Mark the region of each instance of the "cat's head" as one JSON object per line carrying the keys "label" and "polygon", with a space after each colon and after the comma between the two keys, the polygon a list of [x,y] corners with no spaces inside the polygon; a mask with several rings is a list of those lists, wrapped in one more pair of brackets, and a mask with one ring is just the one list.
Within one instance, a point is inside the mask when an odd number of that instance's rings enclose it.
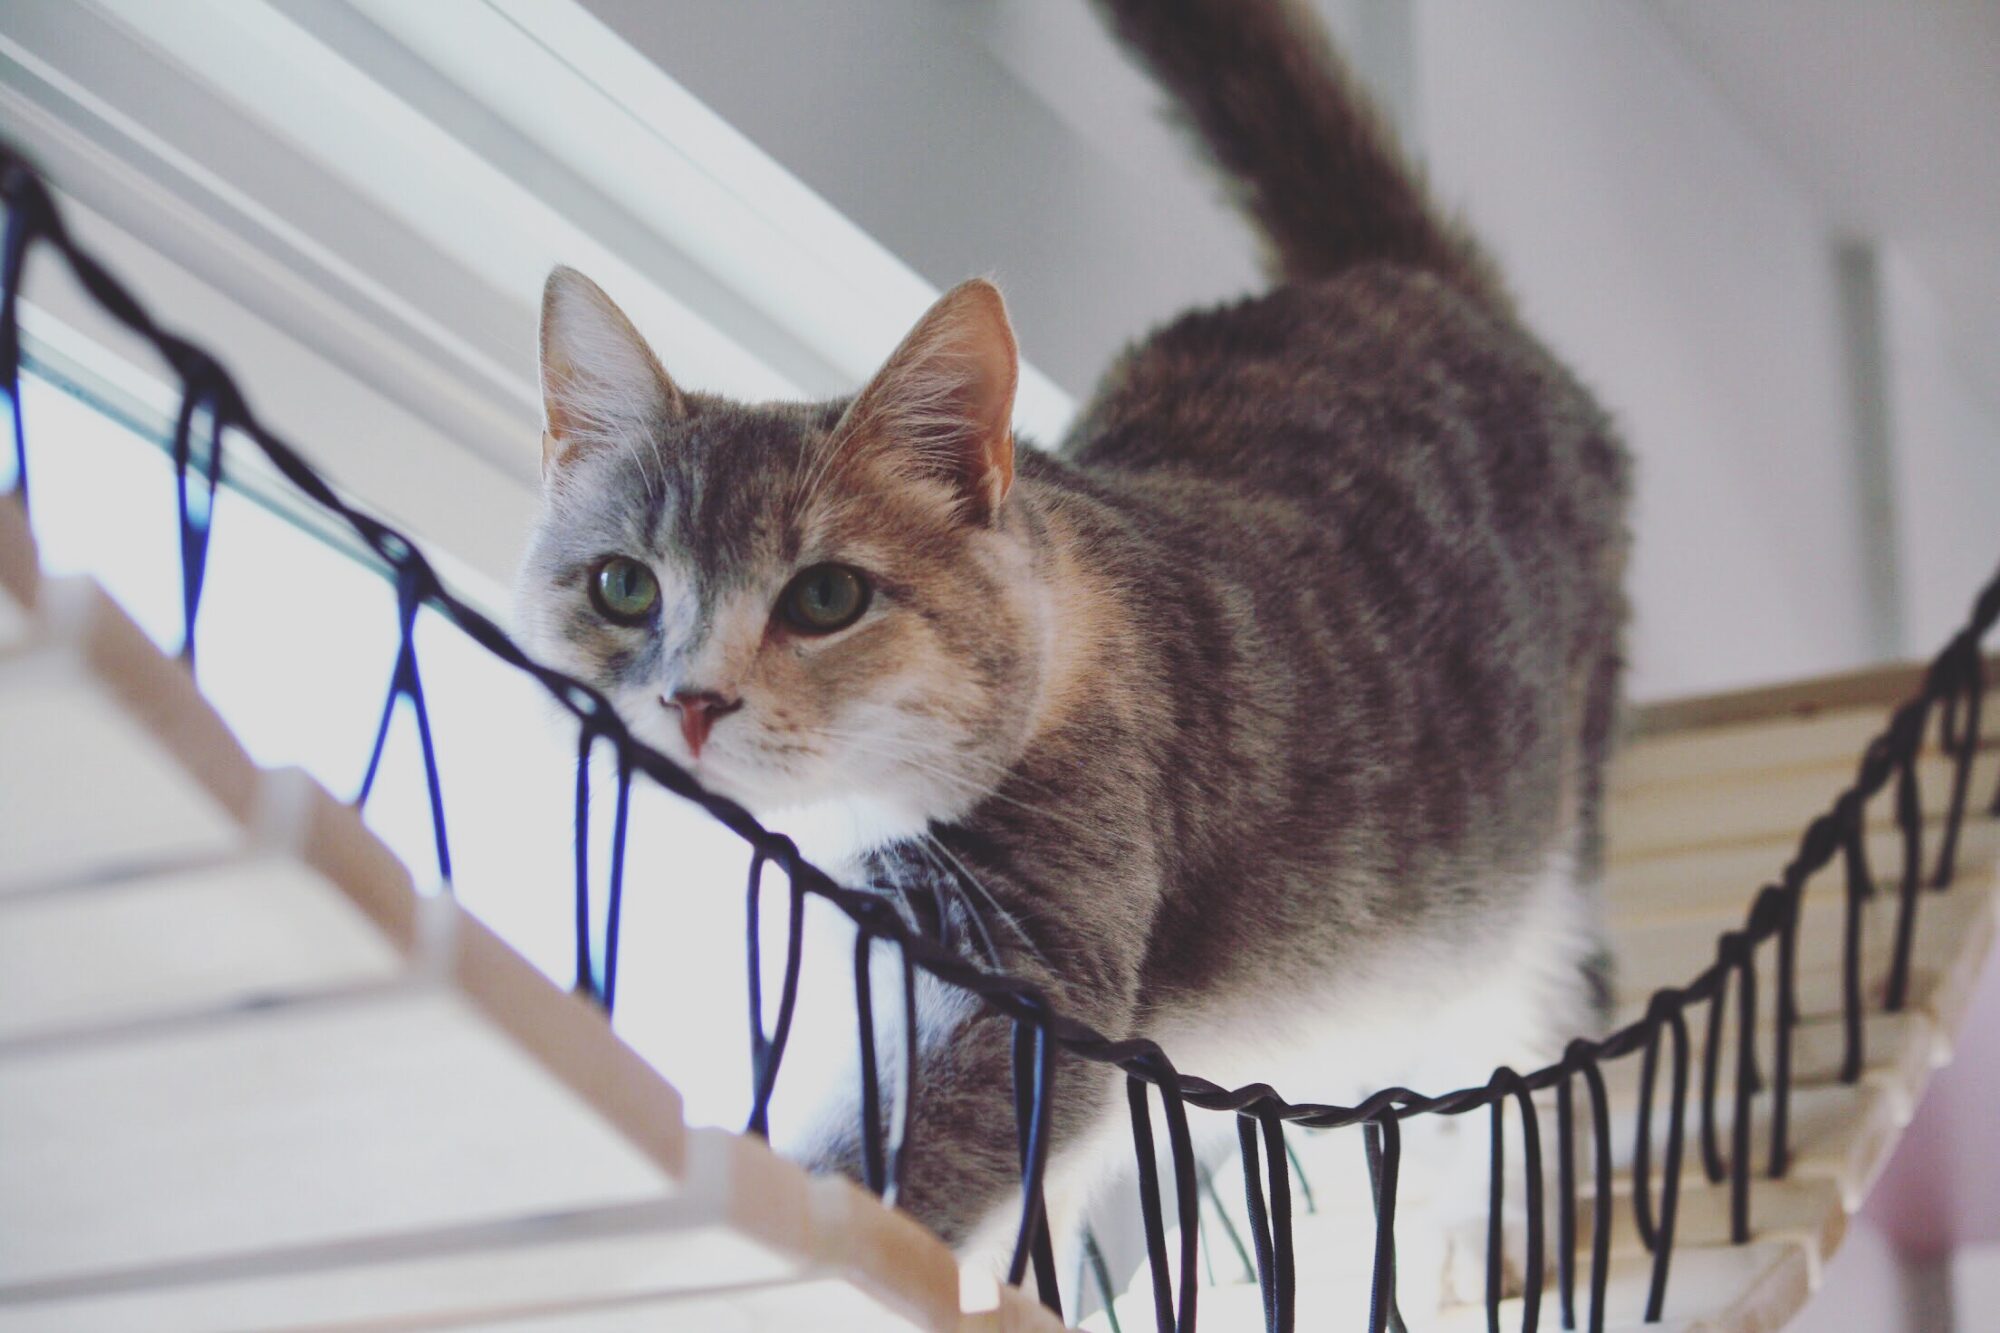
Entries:
{"label": "cat's head", "polygon": [[545,421],[542,506],[516,589],[517,629],[530,653],[600,688],[640,737],[690,768],[703,783],[760,811],[849,799],[892,824],[915,826],[969,809],[1019,751],[1029,725],[1046,636],[1024,546],[1007,502],[1013,479],[1012,404],[1017,375],[1016,347],[998,290],[977,280],[943,295],[854,399],[826,404],[741,404],[678,388],[627,318],[596,285],[571,269],[556,269],[544,290],[541,342]]}

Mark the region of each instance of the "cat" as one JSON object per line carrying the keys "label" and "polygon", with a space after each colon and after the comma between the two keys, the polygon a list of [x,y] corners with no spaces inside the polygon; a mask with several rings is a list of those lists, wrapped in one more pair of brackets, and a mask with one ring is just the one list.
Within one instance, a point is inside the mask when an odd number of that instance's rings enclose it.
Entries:
{"label": "cat", "polygon": [[[1185,1070],[1225,1084],[1266,1080],[1295,1100],[1341,1100],[1396,1082],[1435,1091],[1482,1082],[1497,1063],[1533,1068],[1600,1023],[1609,985],[1597,903],[1605,765],[1618,717],[1629,464],[1606,413],[1520,322],[1489,261],[1428,199],[1308,16],[1281,0],[1117,0],[1102,7],[1114,29],[1177,101],[1269,246],[1269,290],[1176,319],[1128,348],[1054,451],[1022,446],[1010,427],[1019,356],[1000,290],[978,278],[945,292],[854,397],[826,403],[740,404],[677,385],[606,294],[568,268],[548,278],[541,323],[544,500],[519,579],[517,626],[531,652],[603,690],[637,734],[761,816],[832,804],[862,829],[850,873],[968,956],[1033,983],[1062,1011],[1113,1037],[1155,1037]],[[928,981],[920,993],[919,1076],[902,1206],[961,1248],[1004,1231],[1019,1195],[1008,1020]],[[1118,1070],[1064,1058],[1055,1072],[1052,1198],[1129,1153]],[[796,1149],[812,1166],[859,1174],[861,1149],[852,1101]]]}

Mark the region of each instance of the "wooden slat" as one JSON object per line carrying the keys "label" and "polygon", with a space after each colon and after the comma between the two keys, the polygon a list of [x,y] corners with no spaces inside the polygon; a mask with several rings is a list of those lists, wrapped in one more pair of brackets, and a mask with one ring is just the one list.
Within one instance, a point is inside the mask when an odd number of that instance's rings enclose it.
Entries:
{"label": "wooden slat", "polygon": [[[1846,1233],[1847,1216],[1837,1184],[1824,1178],[1758,1182],[1751,1200],[1751,1237],[1754,1242],[1798,1245],[1806,1255],[1814,1281]],[[1689,1251],[1731,1245],[1731,1202],[1728,1188],[1689,1181],[1683,1188],[1676,1220],[1676,1245]],[[1484,1219],[1463,1223],[1451,1229],[1445,1289],[1447,1304],[1477,1305],[1484,1301],[1487,1239]],[[1650,1254],[1638,1230],[1629,1181],[1621,1179],[1613,1193],[1611,1247],[1613,1262],[1643,1260]],[[1579,1296],[1587,1296],[1596,1203],[1587,1151],[1580,1159],[1577,1247]],[[1509,1298],[1522,1295],[1526,1240],[1524,1220],[1517,1215],[1506,1222],[1504,1292]],[[1545,1236],[1545,1310],[1557,1310],[1556,1209],[1552,1168]]]}
{"label": "wooden slat", "polygon": [[646,1327],[954,1331],[959,1323],[956,1267],[940,1243],[864,1196],[827,1191],[756,1142],[710,1130],[689,1135],[687,1177],[672,1194],[638,1204],[519,1218],[494,1227],[388,1234],[370,1243],[314,1253],[270,1253],[261,1267],[216,1280],[191,1279],[120,1292],[21,1302],[0,1289],[0,1330],[59,1327],[79,1333],[135,1327],[308,1329],[465,1328],[532,1326],[622,1327],[630,1319]]}
{"label": "wooden slat", "polygon": [[[1853,777],[1852,761],[1838,766],[1766,770],[1690,783],[1654,786],[1617,799],[1607,822],[1607,854],[1613,863],[1693,848],[1713,848],[1798,835],[1814,818],[1827,811]],[[1953,762],[1931,753],[1917,763],[1922,809],[1928,817],[1942,816],[1949,809]],[[1975,757],[1973,791],[1989,795],[2000,772],[2000,742],[1988,741]],[[1868,827],[1887,830],[1895,825],[1892,787],[1867,804]]]}
{"label": "wooden slat", "polygon": [[[1895,709],[1920,690],[1924,667],[1899,666],[1771,692],[1760,691],[1723,700],[1690,701],[1641,710],[1635,734],[1612,764],[1611,783],[1614,800],[1654,786],[1717,781],[1744,774],[1813,767],[1846,768],[1851,774],[1869,743],[1886,728]],[[2000,738],[2000,718],[1989,711],[1982,720],[1982,734],[1990,741]],[[1727,720],[1692,726],[1687,721],[1706,709]],[[2000,656],[1989,659],[1989,677],[2000,670]],[[1925,743],[1935,749],[1935,723]]]}
{"label": "wooden slat", "polygon": [[845,1179],[816,1179],[812,1185],[812,1209],[816,1262],[834,1271],[885,1308],[923,1328],[952,1329],[961,1321],[961,1279],[955,1258],[944,1244],[907,1214],[890,1209]]}
{"label": "wooden slat", "polygon": [[434,988],[379,995],[342,1005],[281,1009],[139,1039],[33,1051],[0,1062],[0,1210],[0,1285],[34,1282],[268,1248],[334,1242],[380,1232],[437,1227],[639,1200],[664,1191],[668,1177],[559,1086],[456,994]]}
{"label": "wooden slat", "polygon": [[258,815],[239,856],[0,897],[0,1047],[134,1024],[184,1021],[207,1013],[384,983],[404,966],[399,953],[414,949],[411,886],[399,863],[364,830],[358,815],[296,770],[261,776],[254,802]]}
{"label": "wooden slat", "polygon": [[[1893,1014],[1874,1011],[1864,1015],[1863,1080],[1890,1095],[1899,1123],[1907,1120],[1919,1095],[1939,1063],[1939,1032],[1934,1019],[1920,1010]],[[1806,1020],[1793,1029],[1792,1064],[1795,1087],[1838,1084],[1845,1053],[1845,1027],[1837,1017]],[[1614,1097],[1626,1097],[1636,1089],[1641,1059],[1636,1055],[1603,1066],[1603,1076]],[[1725,1100],[1732,1095],[1736,1054],[1734,1019],[1724,1027],[1721,1054],[1720,1096]],[[1761,1072],[1769,1076],[1774,1027],[1769,1021],[1759,1023],[1757,1049]],[[1691,1060],[1698,1071],[1706,1041],[1706,1023],[1697,1021],[1690,1024]]]}
{"label": "wooden slat", "polygon": [[33,536],[17,496],[0,496],[0,652],[26,637],[40,579]]}
{"label": "wooden slat", "polygon": [[388,981],[402,969],[396,951],[307,865],[273,856],[140,877],[110,885],[23,897],[0,906],[0,1047],[25,1040],[51,1040],[134,1024],[166,1021]]}
{"label": "wooden slat", "polygon": [[[1642,1322],[1651,1278],[1651,1262],[1636,1256],[1613,1261],[1607,1295],[1607,1329],[1666,1333],[1718,1333],[1722,1330],[1770,1330],[1779,1328],[1803,1306],[1811,1290],[1812,1270],[1803,1248],[1784,1242],[1677,1250],[1670,1269],[1663,1322],[1652,1324]],[[1484,1305],[1461,1304],[1418,1326],[1446,1333],[1470,1333],[1487,1328]],[[1501,1328],[1522,1328],[1522,1301],[1517,1296],[1501,1303]],[[1558,1323],[1552,1292],[1544,1291],[1542,1313],[1545,1328]],[[1579,1292],[1585,1314],[1588,1310],[1587,1294]]]}
{"label": "wooden slat", "polygon": [[[800,1333],[804,1330],[824,1330],[828,1333],[900,1333],[925,1327],[907,1322],[841,1279],[828,1278],[702,1297],[607,1298],[555,1307],[534,1314],[460,1320],[424,1326],[459,1333],[660,1333],[664,1330],[698,1330],[702,1333]],[[1051,1321],[1035,1333],[1062,1328]]]}
{"label": "wooden slat", "polygon": [[[1801,1177],[1755,1181],[1750,1203],[1750,1222],[1753,1241],[1798,1243],[1812,1260],[1815,1282],[1821,1265],[1837,1248],[1845,1236],[1847,1217],[1836,1180]],[[1684,1186],[1676,1219],[1677,1244],[1693,1249],[1727,1246],[1731,1243],[1731,1197],[1728,1187],[1701,1183]],[[1639,1233],[1629,1183],[1613,1196],[1612,1250],[1615,1257],[1638,1258],[1648,1253]],[[1579,1203],[1580,1252],[1587,1276],[1588,1254],[1587,1243],[1595,1217],[1594,1196],[1586,1191]]]}
{"label": "wooden slat", "polygon": [[[1807,720],[1826,713],[1847,710],[1890,709],[1919,692],[1929,665],[1925,663],[1896,663],[1819,676],[1807,680],[1652,703],[1635,709],[1631,731],[1635,744],[1644,744],[1664,735],[1706,732],[1742,725]],[[2000,655],[1988,655],[1988,670],[2000,664]]]}
{"label": "wooden slat", "polygon": [[220,858],[238,851],[256,817],[257,771],[180,667],[162,658],[138,628],[94,585],[67,580],[44,584],[28,637],[0,656],[0,748],[8,757],[0,772],[0,842],[9,852],[0,866],[0,894],[56,882],[86,882],[156,865]]}
{"label": "wooden slat", "polygon": [[[1776,838],[1726,846],[1697,848],[1614,863],[1609,868],[1606,901],[1607,917],[1614,926],[1699,917],[1714,923],[1716,933],[1742,925],[1757,890],[1777,879],[1797,848],[1797,831]],[[1969,817],[1960,831],[1960,861],[1973,877],[2000,858],[2000,821]],[[1892,894],[1900,889],[1903,849],[1899,833],[1883,830],[1869,834],[1865,849],[1879,886]],[[1843,871],[1838,859],[1807,881],[1807,896],[1843,893]],[[1943,831],[1943,819],[1927,821],[1921,841],[1926,876],[1934,866]]]}
{"label": "wooden slat", "polygon": [[[1634,1015],[1644,1010],[1647,997],[1660,987],[1684,984],[1715,960],[1716,931],[1711,921],[1685,919],[1616,928],[1611,935],[1622,1014]],[[1801,905],[1797,956],[1801,1014],[1816,1017],[1840,1012],[1845,906],[1840,894],[1808,892]],[[1934,984],[1943,964],[1961,955],[1960,942],[1980,938],[1990,925],[1996,906],[1992,891],[1975,884],[1963,884],[1946,893],[1925,892],[1919,903],[1912,963]],[[1863,906],[1861,952],[1863,990],[1871,1007],[1880,1009],[1892,958],[1898,902],[1885,892]],[[1775,977],[1776,942],[1768,941],[1758,951],[1759,984]]]}
{"label": "wooden slat", "polygon": [[[1836,1084],[1794,1088],[1790,1103],[1791,1176],[1797,1179],[1834,1181],[1851,1210],[1857,1206],[1884,1165],[1900,1126],[1888,1096],[1875,1086]],[[1621,1175],[1630,1169],[1636,1135],[1636,1103],[1613,1104],[1613,1162]],[[1705,1179],[1698,1149],[1699,1118],[1696,1097],[1690,1096],[1682,1169],[1686,1180]],[[1753,1161],[1761,1172],[1768,1160],[1770,1097],[1758,1097],[1752,1109]],[[1659,1094],[1652,1125],[1653,1155],[1651,1164],[1657,1181],[1668,1131],[1664,1088]],[[1725,1157],[1733,1115],[1726,1097],[1718,1103],[1718,1128]]]}
{"label": "wooden slat", "polygon": [[[968,1270],[964,1274],[961,1293],[964,1312],[959,1323],[959,1333],[1062,1333],[1064,1325],[1030,1293],[998,1283],[989,1274]],[[1143,1328],[1147,1325],[1127,1325],[1134,1328]]]}
{"label": "wooden slat", "polygon": [[[1848,1221],[1837,1183],[1823,1179],[1759,1180],[1750,1198],[1750,1240],[1775,1245],[1796,1245],[1805,1251],[1816,1282],[1823,1262],[1840,1246]],[[1683,1186],[1673,1231],[1678,1247],[1709,1250],[1730,1245],[1730,1190],[1701,1181],[1688,1181]],[[1480,1220],[1452,1230],[1452,1261],[1446,1289],[1453,1305],[1477,1305],[1486,1298],[1486,1221]],[[1646,1258],[1652,1252],[1640,1238],[1630,1182],[1621,1178],[1612,1195],[1612,1262]],[[1576,1215],[1578,1294],[1590,1290],[1590,1239],[1596,1220],[1596,1185],[1591,1181],[1588,1154],[1580,1166]],[[1528,1247],[1524,1222],[1519,1214],[1506,1222],[1507,1296],[1521,1294],[1520,1265]],[[1552,1184],[1546,1224],[1545,1309],[1556,1310],[1556,1214]]]}

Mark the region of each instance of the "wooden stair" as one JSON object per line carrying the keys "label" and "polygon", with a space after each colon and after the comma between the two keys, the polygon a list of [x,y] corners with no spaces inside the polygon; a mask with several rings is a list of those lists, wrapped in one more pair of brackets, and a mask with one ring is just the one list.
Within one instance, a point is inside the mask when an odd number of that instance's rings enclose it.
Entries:
{"label": "wooden stair", "polygon": [[[449,898],[422,896],[351,810],[300,773],[258,771],[187,678],[93,585],[41,581],[19,507],[0,498],[0,1137],[0,1329],[916,1329],[955,1333],[1032,1333],[1061,1325],[1029,1297],[967,1272],[923,1229],[845,1182],[810,1179],[755,1139],[683,1126],[678,1095],[613,1035],[595,1006],[561,991]],[[1858,1084],[1842,1084],[1839,867],[1808,887],[1801,931],[1791,1175],[1755,1183],[1750,1245],[1729,1245],[1728,1192],[1705,1179],[1692,1113],[1666,1327],[1775,1329],[1802,1306],[1938,1065],[1944,1062],[1993,932],[2000,823],[1969,813],[1957,888],[1923,898],[1909,1006],[1882,1012],[1895,893],[1866,907],[1866,1068]],[[1861,749],[1918,677],[1898,669],[1651,711],[1616,771],[1608,906],[1628,1017],[1653,987],[1690,979],[1788,856],[1801,828],[1846,783]],[[1483,1328],[1484,1234],[1422,1234],[1414,1209],[1398,1234],[1401,1261],[1442,1263],[1451,1305],[1413,1328]],[[1371,1229],[1327,1215],[1298,1217],[1302,1328],[1360,1320],[1361,1310],[1311,1311],[1321,1278],[1366,1262]],[[1651,1265],[1625,1205],[1614,1214],[1609,1325],[1638,1324]],[[1262,1328],[1262,1302],[1229,1253],[1201,1300],[1201,1329]],[[1358,1138],[1337,1132],[1294,1135],[1303,1168],[1325,1188],[1356,1173]],[[1635,1057],[1607,1065],[1622,1205],[1637,1097]],[[1973,791],[1986,798],[2000,769],[2000,708],[1988,709]],[[1144,1272],[1116,1306],[1124,1330],[1155,1326]],[[1876,874],[1893,890],[1900,845],[1886,825],[1869,834]],[[1923,768],[1927,820],[1944,818],[1943,758]],[[1725,1053],[1719,1111],[1727,1144],[1734,1059]],[[1774,968],[1762,967],[1758,1013],[1768,1040]],[[1706,1022],[1689,1013],[1697,1072]],[[1553,1286],[1543,1296],[1545,1327],[1558,1326]],[[1519,1325],[1518,1290],[1501,1317]],[[1518,1289],[1519,1227],[1509,1233]]]}

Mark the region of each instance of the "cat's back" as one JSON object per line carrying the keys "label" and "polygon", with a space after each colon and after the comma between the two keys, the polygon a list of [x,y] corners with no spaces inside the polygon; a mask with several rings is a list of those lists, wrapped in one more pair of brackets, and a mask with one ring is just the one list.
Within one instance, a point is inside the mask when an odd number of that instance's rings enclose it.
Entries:
{"label": "cat's back", "polygon": [[1464,481],[1482,480],[1500,490],[1558,489],[1615,502],[1625,491],[1628,463],[1605,415],[1585,389],[1507,311],[1431,272],[1376,261],[1318,280],[1285,284],[1257,296],[1184,314],[1130,347],[1112,367],[1059,452],[1084,469],[1130,475],[1160,470],[1311,504],[1359,499],[1353,490],[1370,480],[1449,466]]}

